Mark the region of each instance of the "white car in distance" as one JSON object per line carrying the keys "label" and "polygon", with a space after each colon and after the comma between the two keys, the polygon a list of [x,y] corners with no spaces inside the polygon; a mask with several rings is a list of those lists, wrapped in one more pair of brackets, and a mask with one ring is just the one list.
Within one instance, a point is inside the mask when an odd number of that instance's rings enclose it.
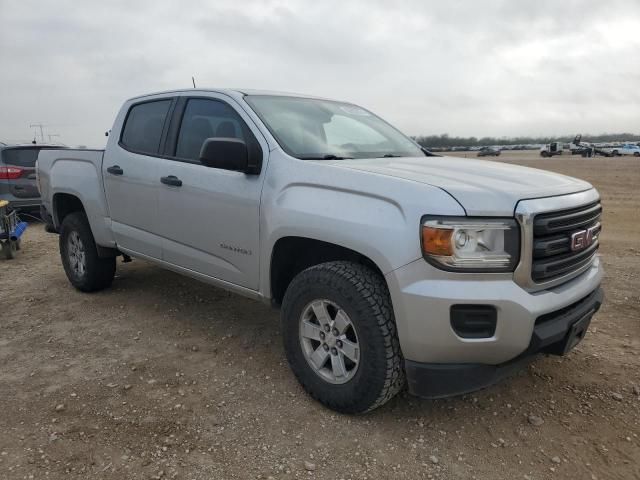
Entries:
{"label": "white car in distance", "polygon": [[632,156],[640,157],[640,146],[632,144],[626,144],[622,146],[614,148],[611,153],[615,156],[634,155]]}

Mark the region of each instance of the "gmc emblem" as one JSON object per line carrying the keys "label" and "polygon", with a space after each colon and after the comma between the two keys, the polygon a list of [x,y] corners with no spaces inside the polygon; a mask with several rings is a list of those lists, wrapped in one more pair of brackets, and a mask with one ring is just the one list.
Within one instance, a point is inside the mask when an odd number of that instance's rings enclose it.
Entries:
{"label": "gmc emblem", "polygon": [[601,226],[597,225],[584,230],[574,232],[571,236],[571,240],[570,247],[572,251],[577,251],[582,250],[590,246],[597,238],[597,233]]}

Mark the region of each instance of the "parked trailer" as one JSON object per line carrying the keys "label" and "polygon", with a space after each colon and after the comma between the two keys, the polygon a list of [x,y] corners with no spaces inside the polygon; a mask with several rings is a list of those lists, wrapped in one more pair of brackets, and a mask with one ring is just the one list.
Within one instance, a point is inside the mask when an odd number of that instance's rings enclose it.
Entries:
{"label": "parked trailer", "polygon": [[583,157],[591,157],[597,155],[601,155],[607,157],[611,157],[618,154],[614,154],[610,149],[606,149],[602,147],[598,147],[593,144],[581,143],[581,134],[577,134],[574,140],[573,144],[581,149],[580,154]]}

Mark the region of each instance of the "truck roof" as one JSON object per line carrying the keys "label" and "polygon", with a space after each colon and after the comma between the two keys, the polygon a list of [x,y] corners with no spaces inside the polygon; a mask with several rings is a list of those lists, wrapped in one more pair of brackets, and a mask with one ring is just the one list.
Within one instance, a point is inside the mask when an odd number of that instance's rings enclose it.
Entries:
{"label": "truck roof", "polygon": [[225,94],[231,97],[238,99],[248,95],[263,95],[286,96],[307,98],[322,99],[328,100],[327,98],[305,94],[287,92],[264,90],[255,89],[233,88],[185,88],[183,89],[169,90],[150,93],[130,98],[129,100],[133,100],[142,99],[150,96],[188,92],[196,93],[199,92],[218,93]]}

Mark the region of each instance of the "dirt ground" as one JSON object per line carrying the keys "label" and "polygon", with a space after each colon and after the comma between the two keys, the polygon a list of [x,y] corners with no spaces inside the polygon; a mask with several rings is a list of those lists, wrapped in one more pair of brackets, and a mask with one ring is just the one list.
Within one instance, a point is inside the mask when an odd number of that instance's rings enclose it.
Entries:
{"label": "dirt ground", "polygon": [[67,281],[58,257],[57,236],[45,233],[41,225],[31,224],[17,260],[0,260],[0,479],[82,478],[275,479],[313,478],[320,479],[621,479],[640,478],[640,195],[640,160],[617,158],[582,159],[575,156],[542,160],[533,152],[504,154],[499,160],[539,167],[587,179],[601,191],[605,211],[601,253],[606,267],[606,303],[593,322],[585,341],[566,357],[543,357],[519,375],[485,391],[453,399],[428,402],[403,394],[370,415],[352,417],[335,414],[316,403],[303,392],[287,367],[280,339],[278,313],[268,307],[160,269],[142,261],[120,264],[112,289],[92,295],[76,292]]}

